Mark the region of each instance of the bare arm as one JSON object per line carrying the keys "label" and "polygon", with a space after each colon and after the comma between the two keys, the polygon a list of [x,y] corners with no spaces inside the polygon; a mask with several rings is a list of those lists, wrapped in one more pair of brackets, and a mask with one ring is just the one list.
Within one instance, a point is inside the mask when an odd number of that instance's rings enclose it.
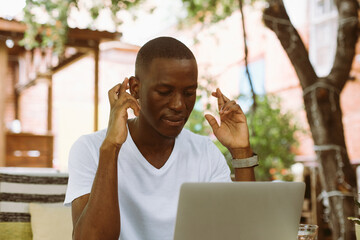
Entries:
{"label": "bare arm", "polygon": [[75,199],[72,203],[73,235],[73,239],[118,239],[120,234],[120,214],[118,202],[118,188],[117,163],[118,155],[122,145],[125,141],[127,137],[127,129],[126,125],[127,119],[127,109],[132,108],[137,116],[140,108],[135,98],[134,98],[125,91],[128,89],[128,79],[125,79],[123,83],[116,86],[109,91],[109,98],[111,109],[108,128],[106,136],[100,148],[99,163],[91,191],[90,193]]}
{"label": "bare arm", "polygon": [[[250,167],[246,168],[236,168],[234,169],[235,175],[235,181],[255,181],[255,178],[254,167]],[[245,147],[247,148],[242,148],[236,151],[234,150],[232,150],[231,154],[234,159],[239,159],[248,158],[252,156],[253,156],[253,152],[251,148],[249,147]]]}
{"label": "bare arm", "polygon": [[[230,101],[226,96],[221,93],[220,88],[211,94],[218,99],[218,105],[221,123],[219,125],[216,120],[211,114],[204,115],[212,128],[215,135],[220,142],[226,147],[227,147],[231,154],[234,159],[241,159],[251,157],[253,154],[249,141],[249,133],[245,115],[242,110],[240,106],[234,101]],[[255,181],[254,167],[247,168],[235,168],[235,181]]]}

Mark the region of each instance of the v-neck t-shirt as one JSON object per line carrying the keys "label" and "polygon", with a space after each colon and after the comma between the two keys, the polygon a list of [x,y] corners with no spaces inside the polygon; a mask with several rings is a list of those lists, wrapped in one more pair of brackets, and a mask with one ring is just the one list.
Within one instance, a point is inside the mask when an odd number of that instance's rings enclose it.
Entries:
{"label": "v-neck t-shirt", "polygon": [[[128,132],[128,136],[121,148],[118,157],[118,193],[121,221],[121,232],[119,240],[146,240],[173,239],[174,228],[180,188],[183,182],[230,182],[230,170],[223,155],[209,138],[195,134],[188,130],[184,129],[176,138],[172,152],[164,165],[158,169],[149,163],[142,155]],[[106,129],[80,137],[72,146],[69,156],[69,181],[64,205],[70,205],[73,200],[90,192],[99,162],[99,149],[106,135]]]}

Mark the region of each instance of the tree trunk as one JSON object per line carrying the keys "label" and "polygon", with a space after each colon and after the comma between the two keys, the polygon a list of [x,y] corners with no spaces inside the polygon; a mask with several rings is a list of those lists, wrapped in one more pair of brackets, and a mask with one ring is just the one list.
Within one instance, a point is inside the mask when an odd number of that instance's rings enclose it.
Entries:
{"label": "tree trunk", "polygon": [[244,49],[244,54],[245,70],[248,78],[249,84],[251,90],[253,102],[252,107],[252,111],[255,112],[256,110],[257,104],[256,100],[257,100],[256,94],[254,89],[252,79],[249,71],[248,62],[248,51],[247,40],[245,24],[245,18],[243,8],[243,0],[238,0],[239,4],[239,7],[241,15],[241,19],[243,31]]}
{"label": "tree trunk", "polygon": [[328,77],[318,78],[309,60],[307,51],[298,33],[292,24],[287,14],[282,0],[269,0],[269,5],[264,11],[263,18],[266,26],[275,32],[294,67],[303,89],[304,102],[308,120],[315,146],[314,147],[319,165],[319,170],[324,199],[329,201],[330,215],[329,217],[333,240],[355,240],[354,224],[346,218],[357,215],[357,211],[354,205],[353,197],[355,197],[357,192],[356,175],[350,163],[346,148],[342,120],[342,113],[340,105],[340,94],[348,78],[355,52],[355,45],[357,40],[358,16],[358,4],[356,0],[335,0],[339,15],[339,23],[336,54],[333,67]]}

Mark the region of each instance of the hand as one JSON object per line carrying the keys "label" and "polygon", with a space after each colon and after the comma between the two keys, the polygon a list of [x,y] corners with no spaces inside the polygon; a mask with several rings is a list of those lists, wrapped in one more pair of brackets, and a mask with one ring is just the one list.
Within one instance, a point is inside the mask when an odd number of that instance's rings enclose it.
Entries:
{"label": "hand", "polygon": [[140,110],[140,106],[136,99],[125,91],[129,88],[129,80],[130,79],[126,78],[122,83],[115,86],[109,90],[108,95],[111,109],[110,110],[110,114],[107,132],[105,140],[109,142],[118,146],[122,145],[125,141],[127,137],[127,125],[126,127],[128,117],[127,110],[130,107],[134,112],[135,116],[139,116]]}
{"label": "hand", "polygon": [[251,156],[252,154],[249,141],[249,133],[246,118],[241,108],[234,100],[230,101],[225,95],[223,95],[220,89],[216,89],[216,91],[211,94],[218,99],[218,106],[220,117],[220,127],[213,115],[207,114],[206,113],[205,117],[208,122],[213,130],[214,134],[217,138],[224,146],[228,148],[234,159],[235,158],[242,158]]}

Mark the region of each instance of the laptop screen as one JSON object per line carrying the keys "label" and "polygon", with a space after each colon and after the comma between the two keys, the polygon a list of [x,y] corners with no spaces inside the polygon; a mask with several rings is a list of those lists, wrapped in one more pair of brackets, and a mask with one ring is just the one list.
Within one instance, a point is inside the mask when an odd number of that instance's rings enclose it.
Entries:
{"label": "laptop screen", "polygon": [[235,182],[233,183],[186,183],[182,185],[179,198],[179,202],[174,237],[175,240],[200,240],[204,239],[209,240],[224,240],[229,239],[258,240],[270,239],[279,240],[287,240],[296,239],[301,213],[304,196],[305,184],[300,182]]}

